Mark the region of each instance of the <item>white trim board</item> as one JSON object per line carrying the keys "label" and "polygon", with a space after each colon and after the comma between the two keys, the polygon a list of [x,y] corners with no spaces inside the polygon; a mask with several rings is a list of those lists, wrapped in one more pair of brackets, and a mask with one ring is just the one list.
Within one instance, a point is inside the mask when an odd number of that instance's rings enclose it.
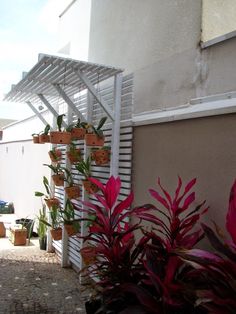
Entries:
{"label": "white trim board", "polygon": [[153,124],[176,121],[197,118],[210,116],[221,115],[225,114],[236,113],[236,98],[229,99],[221,100],[205,102],[198,104],[190,105],[190,104],[180,108],[166,110],[145,112],[140,114],[133,114],[132,122],[133,121],[133,126],[137,126]]}

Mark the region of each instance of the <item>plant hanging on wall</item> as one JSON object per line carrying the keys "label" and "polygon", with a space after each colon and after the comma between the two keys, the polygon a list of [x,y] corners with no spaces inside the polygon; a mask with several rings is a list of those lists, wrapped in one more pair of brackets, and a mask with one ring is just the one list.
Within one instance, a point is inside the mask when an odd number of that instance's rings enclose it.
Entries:
{"label": "plant hanging on wall", "polygon": [[57,123],[58,131],[51,131],[50,134],[50,142],[54,144],[69,144],[71,140],[71,132],[66,131],[64,128],[64,130],[62,129],[63,117],[66,115],[64,114],[60,114],[62,115],[58,115],[57,119]]}
{"label": "plant hanging on wall", "polygon": [[104,134],[102,128],[104,125],[107,119],[107,117],[104,117],[100,119],[100,120],[97,127],[93,126],[94,125],[89,125],[87,130],[87,134],[85,136],[85,141],[87,146],[104,146],[104,141],[105,139]]}

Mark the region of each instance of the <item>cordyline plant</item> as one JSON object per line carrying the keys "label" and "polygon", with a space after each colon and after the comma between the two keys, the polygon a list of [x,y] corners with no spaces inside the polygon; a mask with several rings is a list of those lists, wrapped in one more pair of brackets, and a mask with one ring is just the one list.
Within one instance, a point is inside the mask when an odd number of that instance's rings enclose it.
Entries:
{"label": "cordyline plant", "polygon": [[177,248],[181,248],[192,249],[203,237],[203,231],[199,228],[195,228],[200,218],[209,209],[204,207],[205,202],[193,207],[195,199],[195,192],[191,191],[196,182],[196,179],[191,180],[184,188],[182,193],[182,179],[179,177],[177,188],[173,197],[163,188],[158,178],[158,185],[161,193],[153,189],[149,190],[150,194],[158,203],[158,208],[150,203],[134,209],[136,216],[142,220],[152,223],[151,231],[143,229],[143,234],[151,240],[145,246],[145,255],[143,259],[143,263],[146,271],[146,278],[140,287],[148,292],[152,298],[152,302],[144,304],[143,291],[130,285],[126,288],[134,292],[139,300],[146,308],[149,313],[191,313],[193,309],[192,305],[194,297],[194,292],[186,289],[186,283],[193,277],[192,268],[187,265],[173,252]]}
{"label": "cordyline plant", "polygon": [[198,278],[201,284],[200,288],[197,291],[198,298],[197,303],[203,305],[208,311],[208,313],[221,314],[230,314],[236,313],[236,180],[231,189],[229,204],[226,220],[226,228],[233,241],[228,241],[219,227],[215,223],[215,231],[207,225],[203,224],[202,225],[204,232],[215,252],[208,252],[200,249],[184,250],[179,250],[179,255],[186,260],[190,261],[192,265],[196,268],[196,278]]}
{"label": "cordyline plant", "polygon": [[[88,235],[84,239],[86,244],[81,251],[84,260],[90,259],[93,262],[82,270],[88,275],[98,280],[96,285],[100,287],[105,302],[104,306],[108,306],[107,311],[115,302],[117,310],[120,303],[127,303],[127,295],[125,290],[121,289],[121,285],[125,283],[131,283],[138,282],[141,275],[142,264],[139,260],[140,253],[143,251],[144,239],[136,245],[133,232],[139,228],[139,224],[130,225],[129,220],[134,211],[130,207],[133,200],[133,193],[130,193],[125,200],[118,202],[118,198],[122,181],[118,178],[111,177],[105,185],[94,179],[90,179],[92,183],[96,184],[99,188],[102,194],[93,194],[97,201],[98,205],[93,204],[89,202],[82,202],[87,209],[81,209],[89,216],[83,220],[89,223]],[[132,303],[130,299],[128,303]],[[104,308],[101,312],[104,313]]]}

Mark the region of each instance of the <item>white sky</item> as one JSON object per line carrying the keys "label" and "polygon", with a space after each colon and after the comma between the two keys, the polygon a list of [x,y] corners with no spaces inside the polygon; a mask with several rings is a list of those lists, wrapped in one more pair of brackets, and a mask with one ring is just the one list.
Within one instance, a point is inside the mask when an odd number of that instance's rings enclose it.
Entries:
{"label": "white sky", "polygon": [[55,54],[57,50],[57,32],[59,19],[58,17],[70,0],[1,0],[0,3],[0,118],[15,119],[22,119],[34,113],[24,104],[17,104],[2,102],[3,97],[10,89],[12,84],[16,84],[20,80],[23,71],[29,71],[37,61],[38,53],[44,53]]}

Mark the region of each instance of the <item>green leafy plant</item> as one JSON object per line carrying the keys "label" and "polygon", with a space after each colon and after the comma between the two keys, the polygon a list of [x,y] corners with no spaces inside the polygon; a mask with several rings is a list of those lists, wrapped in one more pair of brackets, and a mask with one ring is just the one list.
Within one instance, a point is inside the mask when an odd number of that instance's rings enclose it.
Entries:
{"label": "green leafy plant", "polygon": [[62,154],[62,152],[58,149],[55,147],[53,148],[51,148],[53,149],[49,151],[49,155],[51,159],[53,162],[57,162],[60,161]]}
{"label": "green leafy plant", "polygon": [[43,192],[36,191],[35,194],[36,197],[45,197],[47,199],[53,198],[53,192],[50,186],[48,179],[44,176],[43,177],[43,184],[45,188],[47,194],[41,193]]}
{"label": "green leafy plant", "polygon": [[90,177],[91,177],[91,159],[89,156],[85,161],[83,160],[79,162],[79,163],[75,165],[76,170],[81,174],[85,176],[86,179]]}
{"label": "green leafy plant", "polygon": [[70,124],[67,128],[67,132],[68,130],[69,132],[74,128],[81,128],[86,129],[88,127],[88,123],[86,122],[81,122],[80,118],[78,118],[76,123],[74,123]]}
{"label": "green leafy plant", "polygon": [[40,221],[41,222],[47,226],[52,228],[55,229],[59,228],[61,223],[62,223],[60,212],[60,209],[56,206],[52,206],[52,207],[49,212],[49,216],[50,216],[51,223],[50,223],[46,220],[42,218],[39,219]]}
{"label": "green leafy plant", "polygon": [[50,128],[51,128],[49,124],[47,124],[44,129],[44,130],[40,132],[40,134],[47,135],[49,134]]}
{"label": "green leafy plant", "polygon": [[61,169],[63,170],[65,175],[64,177],[64,181],[67,182],[68,186],[70,187],[74,185],[74,182],[72,174],[67,168],[63,167]]}
{"label": "green leafy plant", "polygon": [[41,210],[40,208],[39,213],[37,217],[38,221],[38,226],[37,230],[38,234],[41,239],[45,237],[47,233],[47,226],[46,224],[41,221],[43,221],[47,222],[46,206],[43,203]]}
{"label": "green leafy plant", "polygon": [[57,123],[58,131],[61,132],[62,132],[62,128],[63,118],[65,115],[66,114],[60,114],[62,115],[58,115],[57,119]]}
{"label": "green leafy plant", "polygon": [[54,166],[55,165],[43,164],[45,166],[49,167],[52,171],[53,173],[59,175],[57,174],[61,174],[63,173],[63,169],[60,164],[58,164]]}
{"label": "green leafy plant", "polygon": [[94,125],[89,125],[88,130],[89,133],[93,133],[97,135],[98,137],[102,138],[104,136],[102,128],[104,125],[107,119],[107,117],[102,117],[99,122],[96,128]]}

